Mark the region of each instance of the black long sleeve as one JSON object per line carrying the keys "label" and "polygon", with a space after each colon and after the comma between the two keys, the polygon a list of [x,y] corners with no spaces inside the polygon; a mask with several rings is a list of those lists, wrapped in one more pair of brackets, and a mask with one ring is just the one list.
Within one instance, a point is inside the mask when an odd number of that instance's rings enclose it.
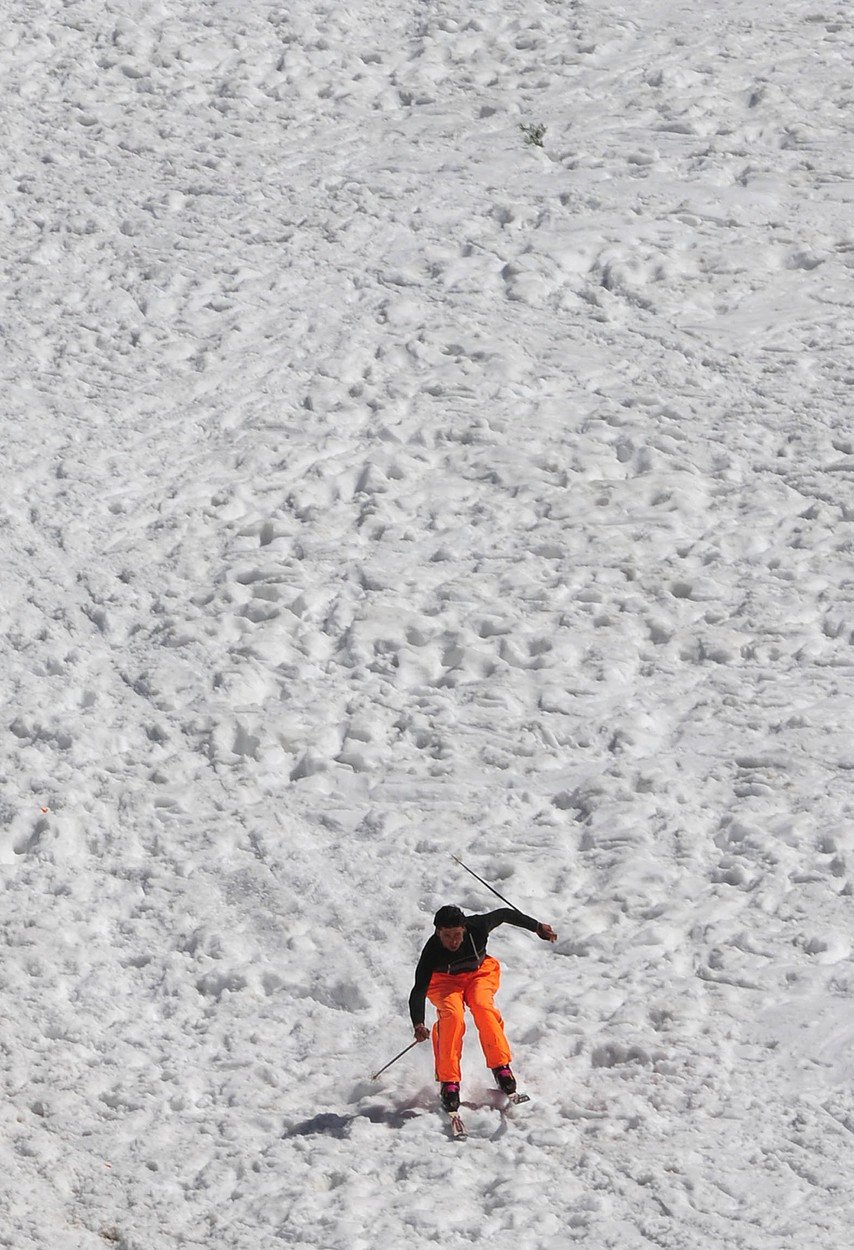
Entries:
{"label": "black long sleeve", "polygon": [[508,923],[536,933],[540,922],[511,908],[502,908],[482,915],[470,916],[465,919],[466,933],[461,946],[457,952],[448,951],[434,933],[424,946],[416,968],[414,983],[409,999],[409,1010],[413,1025],[424,1024],[427,987],[434,972],[441,972],[452,975],[472,971],[479,967],[485,958],[487,941],[490,933],[500,924]]}

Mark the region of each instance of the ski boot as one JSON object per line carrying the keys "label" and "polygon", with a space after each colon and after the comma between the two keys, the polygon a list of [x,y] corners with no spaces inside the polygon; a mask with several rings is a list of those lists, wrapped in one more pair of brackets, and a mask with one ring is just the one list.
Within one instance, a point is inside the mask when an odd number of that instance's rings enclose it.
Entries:
{"label": "ski boot", "polygon": [[492,1069],[496,1082],[501,1091],[508,1095],[512,1095],[516,1093],[517,1086],[515,1078],[509,1065],[505,1064]]}
{"label": "ski boot", "polygon": [[442,1082],[440,1092],[440,1097],[443,1108],[450,1113],[458,1111],[460,1104],[460,1087],[458,1082]]}

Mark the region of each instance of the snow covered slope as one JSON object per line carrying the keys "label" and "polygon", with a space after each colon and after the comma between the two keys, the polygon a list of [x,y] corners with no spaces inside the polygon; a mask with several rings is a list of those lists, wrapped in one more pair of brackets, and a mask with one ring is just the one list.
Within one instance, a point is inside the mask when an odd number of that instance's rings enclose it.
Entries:
{"label": "snow covered slope", "polygon": [[[456,1247],[616,1250],[841,1250],[849,1244],[854,1162],[852,891],[854,876],[854,554],[852,32],[843,3],[532,0],[271,3],[266,0],[6,0],[0,32],[3,341],[2,648],[3,1111],[0,1245],[29,1250]],[[488,911],[495,900],[451,861],[452,853],[561,935],[554,949],[507,928],[493,936],[516,1071],[533,1102],[502,1115],[470,1034],[462,1088],[470,1139],[458,1147],[435,1112],[429,1046],[420,1046],[375,1083],[369,1075],[411,1040],[405,1005],[415,961],[440,902]]]}

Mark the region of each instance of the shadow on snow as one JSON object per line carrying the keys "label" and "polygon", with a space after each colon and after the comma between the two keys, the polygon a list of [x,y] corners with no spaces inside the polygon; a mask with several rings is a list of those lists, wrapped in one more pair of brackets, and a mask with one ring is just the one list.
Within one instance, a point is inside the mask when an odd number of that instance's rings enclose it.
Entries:
{"label": "shadow on snow", "polygon": [[[418,1097],[398,1107],[376,1104],[364,1107],[356,1112],[344,1115],[332,1112],[324,1112],[284,1128],[282,1139],[315,1135],[323,1135],[340,1139],[348,1138],[353,1124],[362,1119],[374,1124],[382,1124],[395,1129],[428,1111],[441,1111],[438,1099],[434,1101]],[[503,1095],[498,1091],[488,1090],[483,1101],[462,1101],[462,1109],[479,1110],[485,1109],[498,1110],[503,1114],[506,1109]]]}
{"label": "shadow on snow", "polygon": [[340,1138],[348,1137],[353,1123],[359,1120],[366,1120],[375,1124],[384,1124],[391,1128],[398,1128],[427,1109],[423,1104],[410,1103],[398,1108],[392,1108],[378,1104],[366,1107],[347,1115],[325,1112],[285,1128],[282,1137],[287,1138],[320,1134]]}

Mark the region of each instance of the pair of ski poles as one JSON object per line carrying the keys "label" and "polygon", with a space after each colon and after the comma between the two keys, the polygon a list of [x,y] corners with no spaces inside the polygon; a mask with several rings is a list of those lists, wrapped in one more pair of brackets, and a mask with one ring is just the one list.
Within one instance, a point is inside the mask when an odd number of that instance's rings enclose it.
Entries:
{"label": "pair of ski poles", "polygon": [[[484,886],[515,911],[519,911],[519,909],[468,867],[456,856],[452,854],[451,858],[465,870],[478,880]],[[408,1046],[376,1072],[371,1079],[375,1080],[385,1071],[417,1045],[421,1044],[416,1040]]]}

